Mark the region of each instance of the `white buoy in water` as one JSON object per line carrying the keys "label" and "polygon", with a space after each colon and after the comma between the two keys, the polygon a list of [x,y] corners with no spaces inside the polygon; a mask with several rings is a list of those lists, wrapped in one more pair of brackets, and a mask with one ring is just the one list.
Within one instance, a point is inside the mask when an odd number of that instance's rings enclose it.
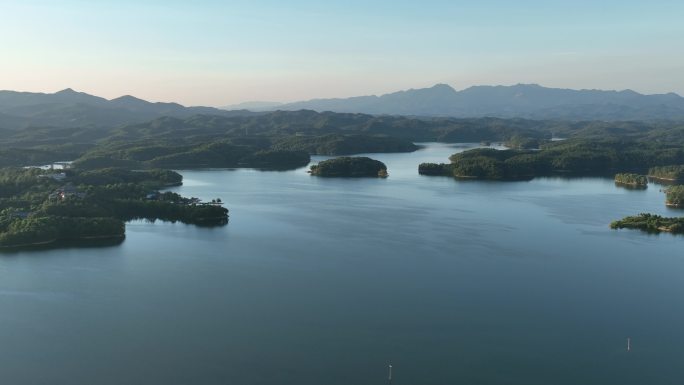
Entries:
{"label": "white buoy in water", "polygon": [[627,351],[628,353],[631,349],[631,338],[628,337],[627,340]]}

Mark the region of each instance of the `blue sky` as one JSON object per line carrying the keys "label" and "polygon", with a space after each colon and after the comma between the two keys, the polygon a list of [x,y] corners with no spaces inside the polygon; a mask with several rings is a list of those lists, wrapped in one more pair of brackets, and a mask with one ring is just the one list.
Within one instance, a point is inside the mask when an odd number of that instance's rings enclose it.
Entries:
{"label": "blue sky", "polygon": [[446,83],[458,89],[481,84],[539,83],[546,86],[571,88],[632,89],[643,93],[684,92],[684,1],[410,1],[174,1],[0,0],[0,35],[3,53],[0,62],[0,89],[51,92],[68,87],[111,98],[129,93],[153,101],[175,101],[191,105],[222,105],[251,100],[289,101],[319,97],[340,97],[382,93]]}

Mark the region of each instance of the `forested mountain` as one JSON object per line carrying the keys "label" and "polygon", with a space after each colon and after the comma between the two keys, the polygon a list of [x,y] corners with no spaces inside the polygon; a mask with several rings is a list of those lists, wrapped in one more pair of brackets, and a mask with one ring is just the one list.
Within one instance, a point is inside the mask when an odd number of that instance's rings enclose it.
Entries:
{"label": "forested mountain", "polygon": [[519,84],[511,86],[476,86],[458,91],[445,84],[439,84],[430,88],[401,91],[380,96],[364,96],[339,99],[317,99],[280,105],[274,108],[282,110],[292,110],[309,109],[319,111],[348,112],[375,114],[425,116],[474,117],[488,116],[509,118],[516,117],[536,119],[583,120],[641,120],[680,119],[684,118],[684,99],[675,93],[644,95],[630,90],[616,91],[590,90],[576,90],[544,87],[534,84]]}
{"label": "forested mountain", "polygon": [[147,121],[164,116],[183,118],[198,114],[209,114],[227,116],[251,114],[246,111],[227,111],[209,107],[185,107],[176,103],[153,103],[127,95],[111,100],[68,89],[51,94],[9,91],[0,91],[0,128],[19,129],[33,126],[68,127],[110,127]]}
{"label": "forested mountain", "polygon": [[[68,89],[51,94],[9,91],[0,91],[0,129],[16,130],[31,127],[43,127],[70,128],[82,127],[109,128],[146,122],[163,117],[168,117],[185,119],[197,115],[206,115],[254,118],[267,113],[262,111],[269,108],[285,111],[310,110],[298,115],[279,115],[289,120],[304,118],[313,111],[327,111],[356,114],[377,115],[398,115],[422,117],[454,117],[467,118],[488,117],[575,121],[586,120],[669,120],[684,119],[684,98],[673,93],[656,95],[644,95],[631,91],[568,90],[521,84],[513,86],[479,86],[457,91],[447,85],[439,84],[431,88],[402,91],[380,96],[365,96],[342,99],[322,99],[286,104],[263,103],[253,102],[238,106],[252,108],[262,112],[252,112],[242,109],[229,111],[210,107],[186,107],[176,103],[153,103],[128,95],[109,100],[104,98]],[[332,120],[329,115],[323,117],[316,115],[314,124]],[[361,115],[336,116],[335,120],[357,119]],[[267,121],[278,119],[278,115],[272,115]]]}
{"label": "forested mountain", "polygon": [[[22,166],[64,160],[78,160],[83,167],[123,166],[128,167],[275,167],[306,164],[309,154],[336,155],[378,152],[398,152],[413,151],[417,148],[412,142],[430,141],[449,142],[504,142],[514,148],[536,148],[555,137],[591,140],[620,139],[661,146],[684,142],[684,123],[668,120],[608,122],[486,117],[474,118],[399,116],[353,113],[319,112],[307,110],[264,112],[226,111],[205,107],[184,107],[175,103],[151,103],[128,95],[110,100],[67,89],[54,94],[25,93],[0,90],[0,166]],[[536,103],[549,108],[560,100],[571,104],[583,99],[597,102],[619,99],[628,104],[645,98],[652,107],[675,106],[680,97],[671,95],[645,96],[630,92],[548,90],[537,86],[518,86],[531,91],[516,102],[518,107],[532,109]],[[391,100],[404,106],[402,113],[408,114],[409,108],[446,108],[444,101],[463,94],[443,85],[428,89],[399,93],[376,99]],[[510,98],[511,87],[475,88],[467,90],[481,105],[502,106],[496,101]],[[555,102],[544,97],[547,92],[556,93]],[[496,99],[486,101],[493,90],[500,94]],[[411,103],[417,97],[422,103]]]}

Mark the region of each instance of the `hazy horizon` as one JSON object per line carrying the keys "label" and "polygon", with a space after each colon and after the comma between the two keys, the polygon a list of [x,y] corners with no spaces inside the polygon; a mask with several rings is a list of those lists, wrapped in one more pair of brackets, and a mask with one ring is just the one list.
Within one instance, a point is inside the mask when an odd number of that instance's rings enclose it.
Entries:
{"label": "hazy horizon", "polygon": [[[350,97],[381,96],[398,92],[408,91],[416,89],[425,89],[434,87],[440,85],[445,85],[449,86],[458,92],[465,90],[471,87],[476,87],[480,86],[487,87],[499,87],[497,86],[509,87],[519,85],[530,85],[539,86],[545,88],[557,88],[557,87],[549,87],[543,84],[524,83],[508,84],[475,84],[461,88],[457,88],[447,83],[437,83],[425,87],[421,87],[393,90],[388,92],[363,94],[344,96],[320,97],[316,97],[308,99],[280,101],[276,100],[245,100],[222,105],[203,105],[205,106],[222,108],[223,107],[238,106],[242,104],[257,104],[261,103],[268,104],[284,104],[308,101],[322,99],[342,99]],[[0,92],[5,91],[34,93],[53,94],[68,90],[80,93],[85,93],[93,96],[100,97],[110,100],[126,96],[131,96],[145,100],[149,102],[163,102],[180,103],[173,100],[149,100],[133,94],[117,95],[111,97],[89,92],[71,87],[57,90],[31,90],[9,89],[0,89]],[[633,89],[607,89],[589,88],[575,89],[558,87],[560,89],[565,89],[581,91],[614,91],[618,92],[623,91],[637,91]],[[664,92],[660,94],[674,93],[683,98],[681,94],[673,92]],[[645,95],[655,95],[656,93],[639,93]],[[187,106],[203,106],[201,105],[184,105]]]}
{"label": "hazy horizon", "polygon": [[0,0],[0,11],[5,16],[0,31],[6,37],[4,58],[0,63],[0,89],[35,92],[53,92],[69,88],[110,99],[128,94],[152,101],[177,102],[186,105],[222,106],[252,101],[288,102],[320,98],[376,95],[446,83],[459,90],[475,85],[509,85],[528,82],[556,88],[621,90],[629,89],[646,94],[675,92],[684,95],[684,53],[676,49],[684,32],[680,17],[684,4],[674,1],[661,1],[645,4],[636,1],[576,2],[567,5],[557,1],[487,2],[468,4],[463,2],[429,1],[420,3],[379,1],[369,5],[358,1],[332,2],[292,1],[286,5],[271,1],[202,1],[191,4],[177,1],[103,1],[95,4],[80,0],[71,0],[55,3],[34,0],[17,3]]}

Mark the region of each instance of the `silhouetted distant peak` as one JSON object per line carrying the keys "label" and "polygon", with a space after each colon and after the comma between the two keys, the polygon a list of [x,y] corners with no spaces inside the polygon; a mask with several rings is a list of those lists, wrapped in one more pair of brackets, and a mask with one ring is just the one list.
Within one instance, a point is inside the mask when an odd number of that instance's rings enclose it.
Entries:
{"label": "silhouetted distant peak", "polygon": [[[437,95],[443,97],[451,97],[457,94],[457,91],[449,85],[441,83],[439,83],[424,91],[428,91],[430,94]],[[418,90],[416,91],[420,91],[422,90]]]}
{"label": "silhouetted distant peak", "polygon": [[392,97],[395,96],[408,97],[431,98],[431,99],[438,98],[448,98],[452,97],[457,94],[457,91],[450,86],[446,84],[437,84],[429,88],[414,89],[410,89],[405,91],[400,91],[395,93],[383,95],[378,98]]}
{"label": "silhouetted distant peak", "polygon": [[145,106],[151,103],[142,99],[129,95],[126,95],[110,100],[110,102],[116,105],[123,106],[128,106],[132,107],[139,106]]}
{"label": "silhouetted distant peak", "polygon": [[101,105],[107,102],[107,100],[103,98],[85,93],[76,91],[71,88],[67,88],[52,94],[44,95],[49,99],[51,103],[57,102],[58,103],[76,103],[94,105]]}
{"label": "silhouetted distant peak", "polygon": [[90,98],[103,100],[103,98],[86,93],[77,91],[71,88],[67,88],[54,93],[55,96],[66,97],[67,97]]}
{"label": "silhouetted distant peak", "polygon": [[450,86],[450,85],[442,83],[438,83],[431,87],[431,89],[436,90],[448,90],[455,91],[455,89]]}
{"label": "silhouetted distant peak", "polygon": [[138,98],[131,95],[124,95],[117,98],[112,99],[111,101],[145,101],[142,99]]}
{"label": "silhouetted distant peak", "polygon": [[[457,91],[449,85],[441,83],[432,86],[428,88],[410,89],[403,92],[411,92],[415,93],[417,92],[421,93],[446,94],[456,93]],[[403,91],[398,91],[401,92]]]}
{"label": "silhouetted distant peak", "polygon": [[641,96],[641,94],[637,92],[630,89],[627,89],[619,91],[620,94],[629,95],[637,96]]}
{"label": "silhouetted distant peak", "polygon": [[[535,83],[518,83],[512,87],[519,88],[534,88],[538,89],[545,88],[540,85]],[[500,87],[504,87],[506,86],[502,86]]]}

